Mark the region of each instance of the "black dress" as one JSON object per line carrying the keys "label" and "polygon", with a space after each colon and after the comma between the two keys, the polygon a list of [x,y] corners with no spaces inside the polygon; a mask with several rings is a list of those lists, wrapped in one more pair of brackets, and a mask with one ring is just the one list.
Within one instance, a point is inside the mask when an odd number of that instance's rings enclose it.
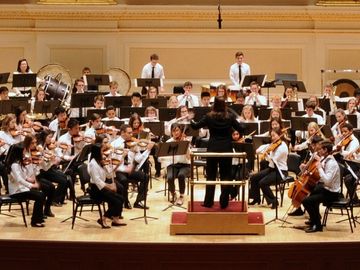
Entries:
{"label": "black dress", "polygon": [[[206,126],[210,132],[210,136],[207,151],[210,152],[233,152],[232,147],[232,135],[233,129],[237,130],[240,134],[244,134],[244,127],[236,120],[235,116],[229,113],[226,117],[218,117],[209,113],[203,117],[200,121],[196,123],[192,121],[191,125],[193,129],[198,129]],[[212,181],[216,181],[217,172],[219,167],[220,180],[231,180],[231,170],[232,158],[217,157],[207,158],[206,172],[207,174],[207,180]],[[206,185],[206,192],[204,202],[204,207],[212,207],[214,200],[215,186],[211,185]],[[222,188],[222,193],[220,197],[220,203],[222,208],[225,208],[228,204],[228,200],[230,189],[228,188]]]}

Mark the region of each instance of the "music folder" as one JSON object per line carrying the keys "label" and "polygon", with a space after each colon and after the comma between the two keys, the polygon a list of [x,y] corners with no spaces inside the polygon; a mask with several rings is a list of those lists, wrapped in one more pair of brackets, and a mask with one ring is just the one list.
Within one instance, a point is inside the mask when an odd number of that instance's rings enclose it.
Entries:
{"label": "music folder", "polygon": [[167,106],[167,99],[165,98],[157,98],[153,99],[149,98],[144,98],[142,101],[142,106],[146,108],[146,107],[151,106],[155,107],[156,108],[162,108],[160,107],[166,108]]}
{"label": "music folder", "polygon": [[292,130],[296,130],[307,131],[308,124],[311,122],[313,122],[317,123],[317,118],[312,118],[306,117],[298,116],[296,117],[292,117],[291,120],[291,126]]}
{"label": "music folder", "polygon": [[95,86],[104,85],[109,85],[110,81],[110,77],[109,75],[95,74],[86,74],[88,75],[84,75],[85,83],[87,85]]}
{"label": "music folder", "polygon": [[259,75],[247,75],[241,79],[240,88],[249,87],[250,87],[250,84],[254,81],[258,83],[261,87],[264,86],[264,85],[267,75],[263,74]]}
{"label": "music folder", "polygon": [[157,87],[163,86],[163,80],[158,78],[138,78],[136,79],[135,80],[135,87],[148,87],[152,86]]}
{"label": "music folder", "polygon": [[60,106],[61,102],[58,100],[48,100],[46,101],[35,101],[33,112],[36,113],[44,113],[42,114],[54,113],[55,109]]}
{"label": "music folder", "polygon": [[178,142],[169,142],[161,143],[159,144],[159,148],[157,154],[158,157],[168,156],[185,155],[187,152],[190,141],[180,141]]}
{"label": "music folder", "polygon": [[6,84],[8,83],[8,79],[10,75],[10,73],[8,72],[6,73],[0,73],[0,84]]}
{"label": "music folder", "polygon": [[297,91],[300,92],[307,92],[304,84],[302,81],[289,81],[283,80],[283,84],[285,88],[292,88]]}
{"label": "music folder", "polygon": [[13,74],[13,83],[12,81],[13,87],[34,87],[36,86],[36,82],[37,74],[32,73],[28,73],[26,74]]}

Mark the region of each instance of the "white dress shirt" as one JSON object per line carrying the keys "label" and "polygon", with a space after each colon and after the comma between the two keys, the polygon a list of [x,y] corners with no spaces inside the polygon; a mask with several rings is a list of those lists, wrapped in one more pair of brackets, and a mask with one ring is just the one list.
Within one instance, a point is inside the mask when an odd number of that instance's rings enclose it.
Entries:
{"label": "white dress shirt", "polygon": [[320,182],[324,183],[324,188],[332,192],[340,192],[340,169],[338,164],[334,157],[330,155],[321,161],[321,167],[319,168]]}
{"label": "white dress shirt", "polygon": [[199,107],[200,105],[198,96],[191,94],[187,96],[183,94],[177,96],[178,102],[178,107],[184,105],[186,105],[186,101],[188,101],[188,108]]}
{"label": "white dress shirt", "polygon": [[[270,152],[268,160],[269,162],[269,167],[274,168],[275,168],[274,161],[278,167],[281,171],[287,171],[288,169],[287,162],[288,152],[288,148],[285,142],[282,141],[282,142],[274,151]],[[256,151],[256,153],[260,153],[266,150],[269,145],[271,144],[267,144],[260,146]]]}
{"label": "white dress shirt", "polygon": [[105,187],[106,183],[107,182],[105,182],[107,178],[111,178],[111,176],[104,167],[100,166],[95,159],[91,159],[91,160],[88,165],[88,172],[90,176],[90,183],[95,184],[99,190],[101,190]]}
{"label": "white dress shirt", "polygon": [[[142,71],[141,78],[152,78],[152,66],[151,62],[149,62],[143,67]],[[154,78],[165,79],[164,70],[162,65],[158,63],[155,65],[154,72]]]}
{"label": "white dress shirt", "polygon": [[32,183],[28,182],[26,179],[32,176],[30,171],[31,171],[29,167],[27,165],[26,167],[22,166],[18,163],[14,163],[11,165],[11,169],[9,181],[9,193],[10,195],[29,191],[32,187]]}
{"label": "white dress shirt", "polygon": [[259,94],[256,95],[251,97],[250,96],[246,96],[244,101],[245,105],[254,105],[255,102],[257,106],[267,106],[267,99],[266,97]]}
{"label": "white dress shirt", "polygon": [[325,121],[324,121],[323,117],[322,117],[319,115],[315,113],[314,112],[312,116],[310,116],[307,114],[306,114],[301,117],[310,118],[316,118],[317,120],[317,124],[320,125],[325,125]]}
{"label": "white dress shirt", "polygon": [[[239,76],[239,64],[237,63],[233,63],[235,64],[231,65],[229,73],[229,77],[233,84],[234,85],[238,86],[240,85]],[[241,78],[243,78],[247,75],[250,75],[250,67],[248,64],[244,63],[242,63],[241,66]]]}

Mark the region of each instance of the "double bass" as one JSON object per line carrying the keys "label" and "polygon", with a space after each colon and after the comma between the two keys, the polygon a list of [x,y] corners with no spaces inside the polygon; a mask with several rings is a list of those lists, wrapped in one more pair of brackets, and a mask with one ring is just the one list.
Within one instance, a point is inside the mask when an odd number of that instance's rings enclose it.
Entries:
{"label": "double bass", "polygon": [[292,201],[292,205],[296,208],[300,207],[302,202],[312,191],[315,187],[317,183],[320,179],[319,171],[318,171],[317,167],[320,161],[316,160],[315,157],[318,154],[315,152],[304,168],[300,173],[300,174],[293,184],[289,188],[288,192],[288,196]]}

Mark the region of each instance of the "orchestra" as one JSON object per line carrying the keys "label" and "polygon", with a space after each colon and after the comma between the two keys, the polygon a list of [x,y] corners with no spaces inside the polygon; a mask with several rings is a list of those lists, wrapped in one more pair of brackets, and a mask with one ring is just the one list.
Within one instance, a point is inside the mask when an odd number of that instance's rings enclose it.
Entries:
{"label": "orchestra", "polygon": [[[29,107],[21,105],[1,118],[0,145],[0,191],[18,198],[27,198],[35,201],[31,225],[42,228],[46,217],[55,217],[52,206],[60,207],[66,204],[66,199],[72,199],[80,168],[85,165],[90,176],[91,195],[107,202],[108,210],[98,222],[102,228],[109,228],[108,221],[114,226],[124,226],[120,221],[123,207],[128,210],[133,208],[148,209],[145,200],[152,169],[158,179],[163,168],[169,190],[171,202],[180,206],[184,204],[186,180],[190,175],[190,154],[195,142],[202,138],[209,140],[207,150],[234,152],[229,142],[254,144],[253,137],[260,134],[271,139],[271,143],[264,143],[255,151],[261,168],[256,171],[254,164],[255,157],[247,157],[246,175],[238,174],[238,159],[208,160],[207,178],[213,180],[217,178],[215,167],[219,165],[220,179],[249,178],[249,194],[251,207],[261,203],[261,195],[272,208],[278,207],[278,200],[270,187],[288,175],[287,159],[289,152],[297,152],[302,162],[308,165],[319,175],[319,183],[296,207],[303,204],[310,217],[308,232],[322,231],[317,207],[320,201],[334,199],[340,191],[339,187],[338,164],[344,168],[344,184],[351,193],[356,177],[359,173],[359,165],[349,170],[347,162],[360,163],[359,143],[360,115],[360,89],[354,90],[354,97],[346,97],[346,108],[336,108],[336,102],[345,100],[335,95],[333,85],[325,85],[323,95],[311,96],[306,101],[300,100],[295,88],[289,87],[279,94],[273,94],[270,100],[261,93],[261,87],[257,81],[251,82],[249,89],[239,89],[235,96],[231,95],[230,85],[221,84],[217,87],[215,96],[207,89],[198,95],[190,81],[183,82],[183,94],[163,95],[157,86],[146,87],[146,93],[135,92],[126,94],[132,102],[127,106],[115,104],[107,105],[104,98],[125,97],[119,82],[111,79],[106,92],[98,91],[91,99],[87,109],[95,109],[96,113],[88,113],[81,107],[71,106],[72,94],[85,95],[90,92],[83,78],[76,79],[69,93],[52,112],[33,114],[35,101],[45,103],[54,99],[44,83],[44,78],[38,78],[39,85],[34,89],[27,87],[10,89],[17,94],[19,99],[28,98]],[[176,156],[174,162],[168,157],[158,158],[157,153],[159,142],[176,142],[187,140],[190,145],[186,155]],[[243,60],[244,54],[239,51],[236,55],[236,62],[229,70],[233,85],[240,87],[243,77],[250,74],[250,68]],[[217,100],[225,101],[227,110],[218,114],[226,120],[226,141],[224,134],[215,134],[222,123],[210,112],[211,117],[196,112],[198,107],[207,107],[212,111]],[[167,109],[152,104],[144,109],[144,113],[132,112],[130,116],[122,113],[121,107],[142,108],[142,98],[156,99],[167,98]],[[143,78],[164,78],[163,67],[157,63],[158,55],[152,55],[151,62],[143,68]],[[299,116],[315,119],[307,122],[305,129],[296,131],[284,113],[287,109],[291,109],[291,117]],[[238,193],[223,187],[220,198],[221,208],[227,208],[228,200],[234,198]],[[214,203],[214,187],[207,185],[204,206],[211,208]],[[26,74],[32,72],[26,59],[20,59],[16,74]],[[9,88],[0,86],[0,103],[9,101]],[[332,141],[323,144],[317,152],[312,149],[313,140],[320,138]],[[160,123],[160,134],[146,127],[147,122]],[[265,108],[270,111],[270,117],[261,121],[260,111]],[[132,204],[129,194],[129,188],[137,189],[137,197]],[[244,131],[245,124],[256,124],[259,130]],[[260,126],[265,121],[269,122],[269,128],[260,133]],[[163,119],[162,109],[175,110]],[[193,137],[189,129],[199,129],[200,133]],[[330,99],[330,110],[325,110],[325,99]],[[298,102],[298,108],[289,108],[290,102]],[[82,153],[88,144],[92,145],[88,154]],[[219,150],[218,145],[223,139],[226,144]],[[179,184],[179,193],[175,188],[176,177]],[[355,123],[351,122],[351,115],[355,115]],[[309,165],[309,160],[318,162]],[[331,123],[331,116],[337,121]],[[306,110],[301,114],[302,106]],[[328,166],[336,162],[337,166]],[[210,126],[216,122],[217,127]]]}

